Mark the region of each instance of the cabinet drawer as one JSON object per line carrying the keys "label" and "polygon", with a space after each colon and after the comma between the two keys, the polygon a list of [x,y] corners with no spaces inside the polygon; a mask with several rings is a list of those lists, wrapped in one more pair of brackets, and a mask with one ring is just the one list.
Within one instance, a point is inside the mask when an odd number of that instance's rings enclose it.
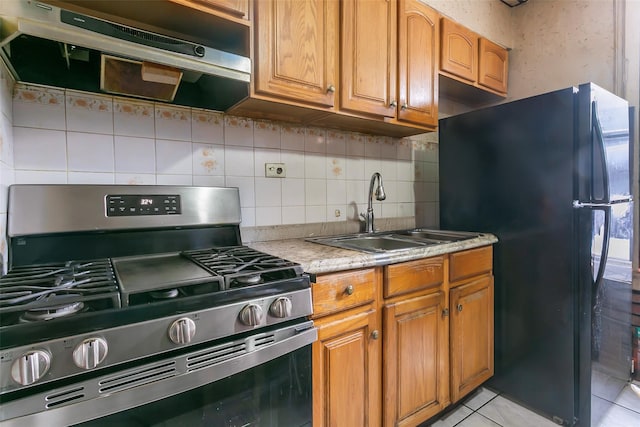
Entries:
{"label": "cabinet drawer", "polygon": [[490,272],[492,269],[492,246],[489,246],[455,253],[450,255],[450,271],[449,280],[452,282],[472,276]]}
{"label": "cabinet drawer", "polygon": [[313,318],[369,303],[375,299],[377,274],[375,269],[363,269],[318,276],[316,283],[312,285],[312,294],[314,311]]}
{"label": "cabinet drawer", "polygon": [[387,298],[411,292],[438,286],[443,282],[444,274],[443,269],[444,257],[433,257],[429,258],[390,265],[386,267],[387,269],[384,284],[384,297]]}

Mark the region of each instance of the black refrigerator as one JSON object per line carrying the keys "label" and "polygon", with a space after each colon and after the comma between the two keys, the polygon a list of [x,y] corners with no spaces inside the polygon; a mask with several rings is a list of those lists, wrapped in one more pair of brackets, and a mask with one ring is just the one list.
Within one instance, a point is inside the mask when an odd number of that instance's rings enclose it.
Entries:
{"label": "black refrigerator", "polygon": [[494,247],[495,303],[495,375],[486,385],[511,399],[563,425],[595,426],[631,376],[631,295],[633,212],[631,197],[631,114],[628,102],[591,83],[474,111],[439,120],[440,224],[442,229],[491,232],[500,240]]}

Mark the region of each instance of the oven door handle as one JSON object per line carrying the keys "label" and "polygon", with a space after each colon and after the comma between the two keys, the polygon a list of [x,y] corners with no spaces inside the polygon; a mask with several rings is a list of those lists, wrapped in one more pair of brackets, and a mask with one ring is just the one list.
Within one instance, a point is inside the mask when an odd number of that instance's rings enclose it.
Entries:
{"label": "oven door handle", "polygon": [[[269,332],[257,332],[254,336],[192,352],[176,357],[105,375],[4,403],[0,415],[0,423],[2,427],[31,425],[64,426],[80,423],[123,411],[191,390],[247,370],[311,344],[317,340],[318,335],[312,321],[306,321]],[[221,348],[235,345],[246,345],[248,350],[240,355],[228,357],[219,361],[212,360],[212,355],[220,353]],[[63,402],[58,405],[50,401],[52,396],[65,396],[69,398],[69,393],[73,393],[75,397],[69,402]],[[43,410],[49,402],[51,409]],[[104,384],[110,385],[105,389]]]}

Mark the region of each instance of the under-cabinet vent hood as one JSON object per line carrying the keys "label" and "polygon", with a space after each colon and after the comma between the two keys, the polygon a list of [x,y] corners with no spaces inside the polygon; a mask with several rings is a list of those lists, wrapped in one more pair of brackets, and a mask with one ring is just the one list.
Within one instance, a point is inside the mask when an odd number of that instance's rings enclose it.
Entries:
{"label": "under-cabinet vent hood", "polygon": [[248,96],[251,66],[249,58],[188,41],[174,38],[66,10],[50,5],[27,0],[0,0],[0,56],[17,81],[94,92],[102,92],[172,102],[182,105],[219,110],[225,110]]}

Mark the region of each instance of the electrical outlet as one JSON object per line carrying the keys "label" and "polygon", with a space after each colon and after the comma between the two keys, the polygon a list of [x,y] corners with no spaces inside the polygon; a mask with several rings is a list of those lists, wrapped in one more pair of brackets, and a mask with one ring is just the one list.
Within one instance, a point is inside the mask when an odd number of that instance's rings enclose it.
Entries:
{"label": "electrical outlet", "polygon": [[286,177],[286,169],[284,163],[265,163],[265,177],[269,177],[282,178]]}

